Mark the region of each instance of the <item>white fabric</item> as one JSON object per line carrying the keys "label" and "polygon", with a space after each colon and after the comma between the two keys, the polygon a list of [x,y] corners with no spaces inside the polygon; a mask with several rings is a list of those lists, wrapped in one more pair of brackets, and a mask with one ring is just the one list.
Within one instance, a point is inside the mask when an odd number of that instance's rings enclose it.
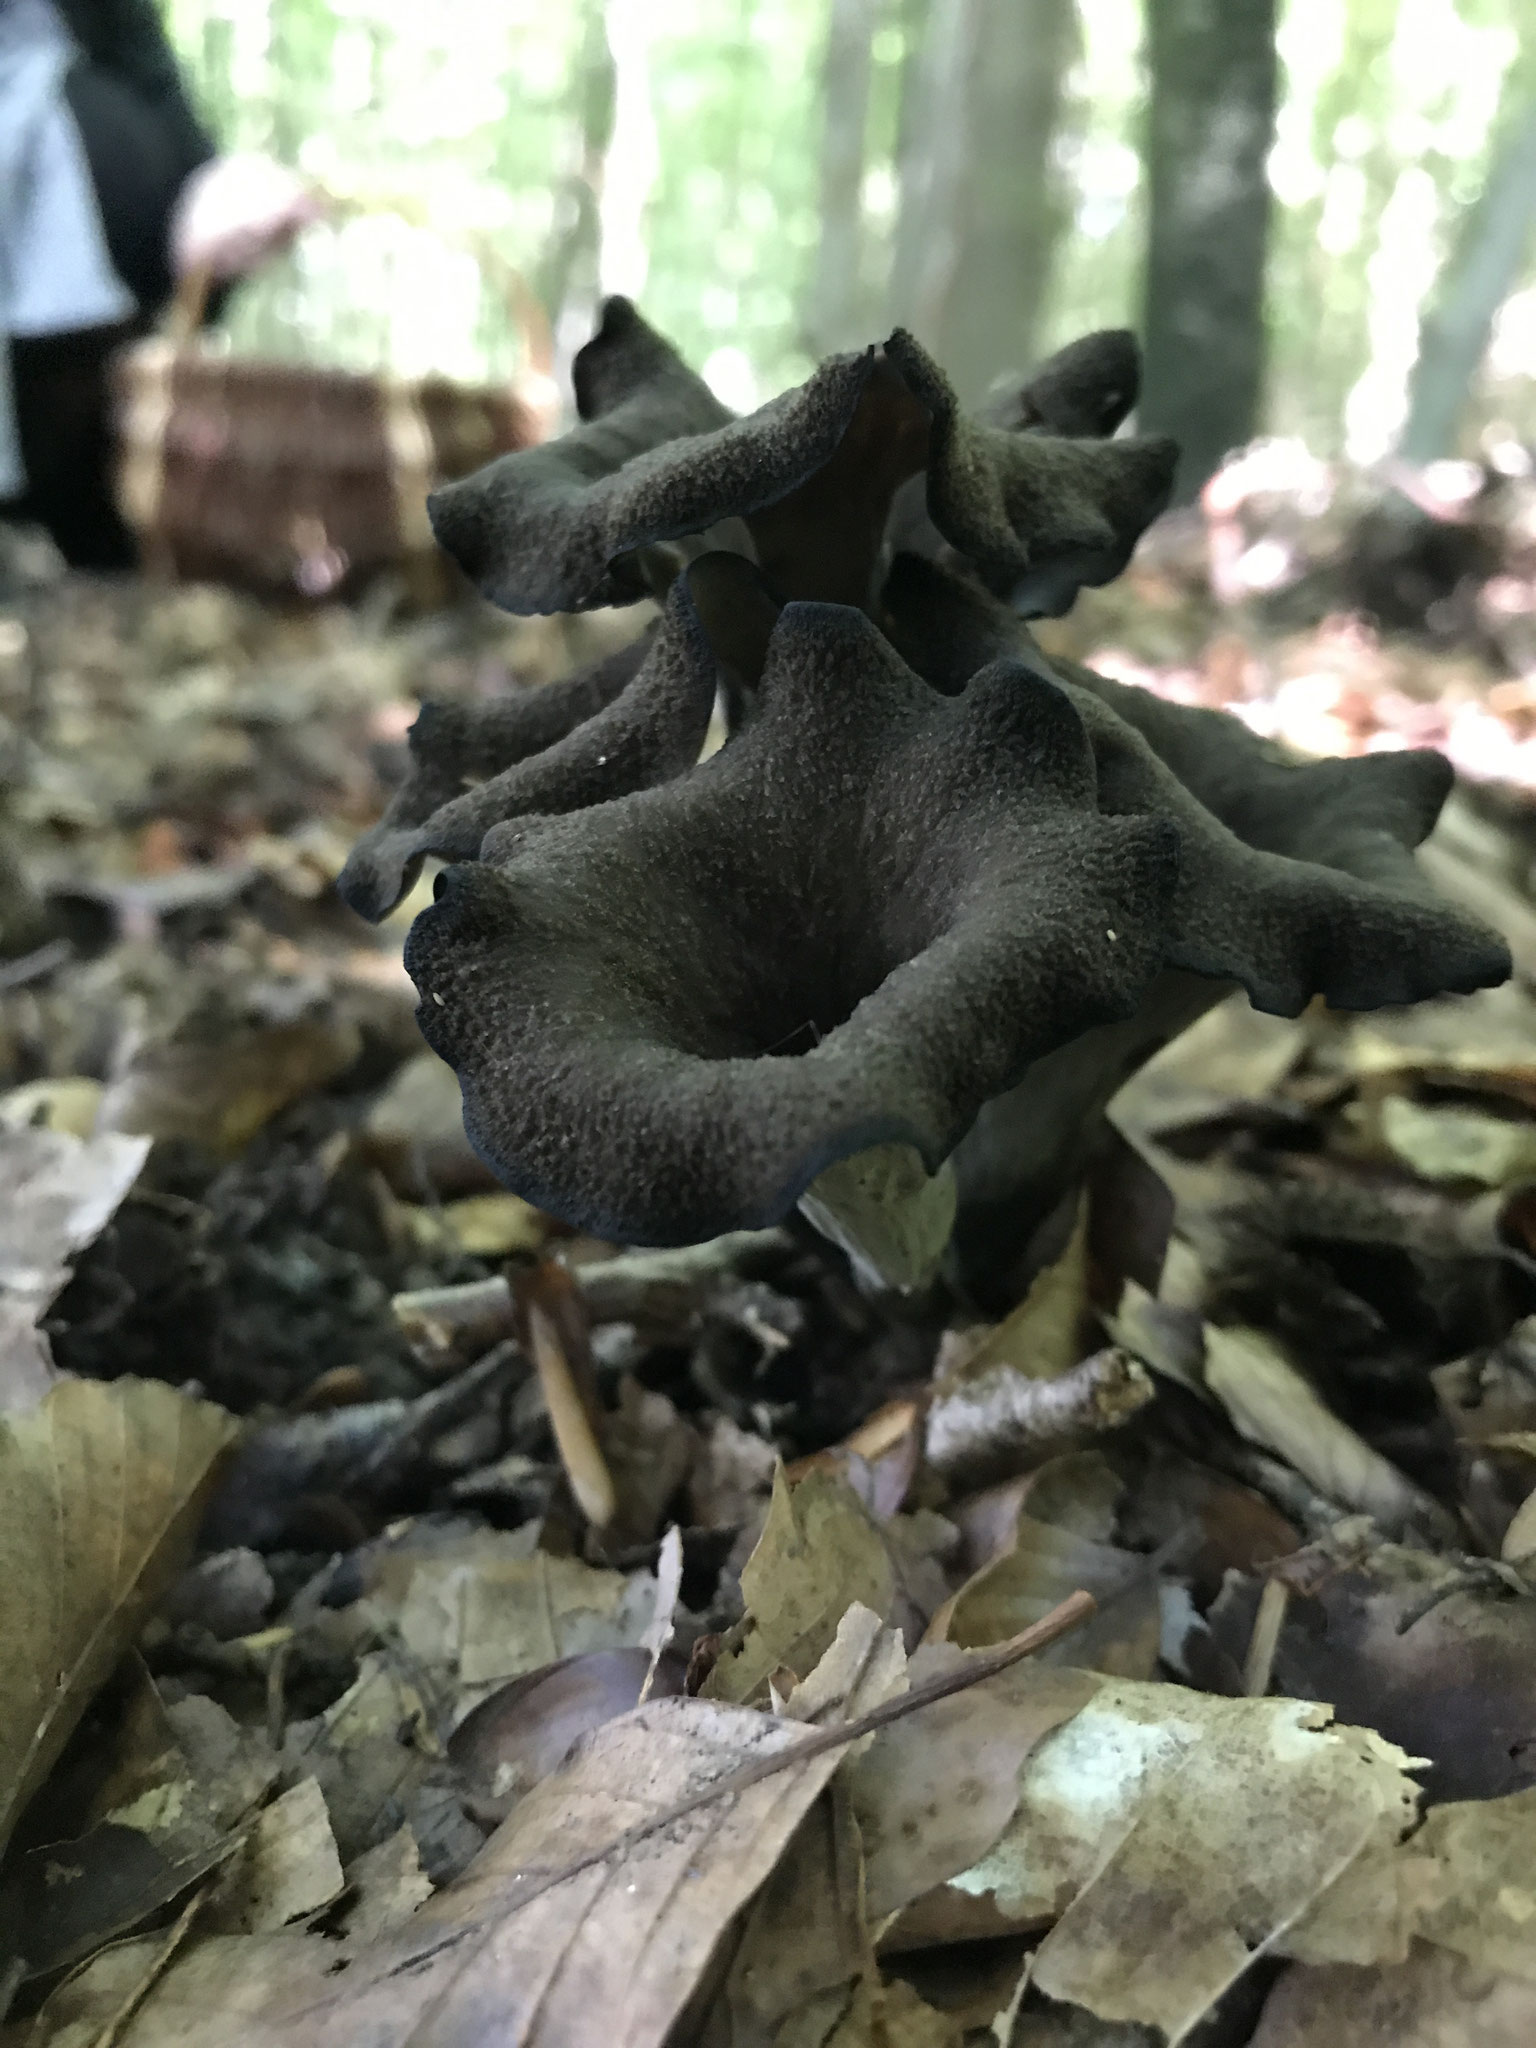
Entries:
{"label": "white fabric", "polygon": [[0,498],[15,496],[26,487],[16,432],[9,359],[9,338],[69,332],[124,320],[135,311],[135,301],[112,268],[83,145],[64,95],[64,80],[77,51],[52,0],[0,0]]}

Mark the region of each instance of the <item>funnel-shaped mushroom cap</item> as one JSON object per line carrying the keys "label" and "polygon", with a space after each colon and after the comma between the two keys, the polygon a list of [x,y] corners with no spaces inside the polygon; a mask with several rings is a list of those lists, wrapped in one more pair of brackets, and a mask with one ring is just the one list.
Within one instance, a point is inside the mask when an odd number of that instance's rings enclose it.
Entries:
{"label": "funnel-shaped mushroom cap", "polygon": [[1497,935],[1441,898],[1418,867],[1412,851],[1431,831],[1452,782],[1450,763],[1430,749],[1311,763],[1288,758],[1229,715],[1172,704],[1068,662],[1049,662],[1028,630],[1004,605],[935,564],[898,556],[885,589],[886,619],[898,647],[938,688],[955,689],[975,668],[1010,657],[1060,682],[1083,718],[1095,756],[1099,806],[1107,815],[1160,815],[1178,828],[1181,859],[1163,955],[1168,966],[1242,984],[1257,1009],[1294,1016],[1317,994],[1341,1009],[1373,1009],[1494,985],[1510,974],[1509,950]]}
{"label": "funnel-shaped mushroom cap", "polygon": [[427,1041],[459,1072],[470,1138],[506,1182],[550,1211],[615,1239],[676,1243],[781,1217],[829,1162],[879,1142],[906,1141],[936,1168],[982,1106],[1046,1050],[1134,1007],[1158,964],[1163,922],[1176,878],[1173,829],[1159,817],[1105,818],[1097,809],[1092,751],[1080,717],[1058,685],[1007,662],[979,674],[959,696],[942,698],[902,665],[866,618],[849,608],[796,603],[774,629],[754,719],[717,757],[660,787],[566,817],[522,819],[491,832],[480,863],[447,869],[407,945]]}
{"label": "funnel-shaped mushroom cap", "polygon": [[694,599],[701,585],[710,611],[748,606],[757,592],[756,573],[741,558],[711,554],[675,582],[664,620],[640,642],[593,670],[549,686],[479,706],[427,703],[410,733],[412,772],[377,824],[358,842],[338,879],[338,891],[353,909],[374,921],[388,914],[412,886],[426,855],[472,860],[490,827],[515,816],[576,810],[666,780],[698,760],[717,690],[717,658]]}
{"label": "funnel-shaped mushroom cap", "polygon": [[[909,334],[894,332],[881,350],[829,357],[806,382],[743,418],[733,419],[625,299],[607,302],[598,333],[577,358],[575,377],[582,424],[555,441],[509,455],[434,494],[428,506],[438,540],[494,602],[513,612],[577,610],[643,596],[645,551],[707,535],[726,521],[743,521],[764,576],[777,597],[866,605],[893,496],[902,482],[927,470],[927,508],[945,540],[972,558],[989,586],[1035,609],[1061,609],[1078,587],[1117,574],[1140,532],[1166,502],[1177,450],[1162,440],[1099,441],[1004,431],[963,416],[943,372]],[[1039,379],[1041,422],[1111,417],[1136,366],[1113,334]]]}

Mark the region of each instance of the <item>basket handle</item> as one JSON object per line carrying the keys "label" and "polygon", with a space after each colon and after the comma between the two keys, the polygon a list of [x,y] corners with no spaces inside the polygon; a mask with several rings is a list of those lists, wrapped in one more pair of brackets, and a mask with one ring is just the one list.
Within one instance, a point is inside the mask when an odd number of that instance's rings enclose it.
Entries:
{"label": "basket handle", "polygon": [[[522,341],[532,372],[543,381],[551,378],[554,358],[553,335],[545,309],[523,275],[481,230],[445,229],[431,219],[424,207],[403,195],[387,194],[342,197],[320,192],[326,219],[387,213],[460,246],[473,255],[482,270],[495,276],[510,321]],[[165,336],[179,352],[190,346],[202,325],[215,281],[209,265],[195,265],[179,276],[162,325]]]}

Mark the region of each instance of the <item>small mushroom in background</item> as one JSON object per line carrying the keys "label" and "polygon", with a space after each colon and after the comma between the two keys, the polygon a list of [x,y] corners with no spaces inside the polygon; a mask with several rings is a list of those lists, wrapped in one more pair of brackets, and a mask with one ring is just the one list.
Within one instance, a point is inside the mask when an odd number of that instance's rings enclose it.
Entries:
{"label": "small mushroom in background", "polygon": [[[367,916],[392,909],[428,852],[452,857],[406,946],[424,1037],[459,1074],[470,1139],[501,1179],[544,1211],[607,1239],[665,1246],[776,1223],[797,1205],[894,1285],[922,1285],[949,1250],[952,1273],[980,1299],[1016,1282],[1086,1156],[1107,1099],[1134,1068],[1235,985],[1261,1010],[1295,1016],[1314,998],[1364,1010],[1493,985],[1511,971],[1502,940],[1437,897],[1412,858],[1449,792],[1450,765],[1430,750],[1301,763],[1222,715],[1173,705],[1045,656],[1024,623],[1117,574],[1166,497],[1177,451],[1168,441],[1108,438],[1136,397],[1135,342],[1122,333],[1086,337],[972,419],[911,335],[826,361],[801,387],[736,420],[627,301],[613,299],[573,369],[580,423],[563,438],[503,458],[431,500],[437,537],[495,603],[525,613],[661,598],[665,614],[646,641],[546,693],[474,710],[423,709],[410,782],[349,862],[342,891]],[[913,1229],[859,1216],[861,1201],[913,1203]],[[828,1170],[879,1147],[896,1168],[859,1177]],[[717,700],[731,712],[723,748],[702,745]],[[956,1191],[926,1198],[941,1171]]]}

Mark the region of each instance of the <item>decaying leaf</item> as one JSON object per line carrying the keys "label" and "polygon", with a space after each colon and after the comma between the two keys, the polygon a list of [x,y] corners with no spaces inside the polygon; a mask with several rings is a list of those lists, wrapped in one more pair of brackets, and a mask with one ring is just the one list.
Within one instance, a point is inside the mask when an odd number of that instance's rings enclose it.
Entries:
{"label": "decaying leaf", "polygon": [[1100,1610],[1062,1653],[1069,1662],[1120,1677],[1150,1678],[1157,1663],[1159,1636],[1158,1584],[1140,1557],[1021,1512],[1006,1549],[975,1572],[932,1619],[929,1638],[971,1648],[1002,1642],[1034,1623],[1078,1587],[1093,1593]]}
{"label": "decaying leaf", "polygon": [[[1368,1722],[1411,1753],[1430,1761],[1425,1787],[1433,1799],[1489,1799],[1536,1783],[1536,1758],[1530,1738],[1536,1725],[1536,1603],[1470,1574],[1457,1562],[1408,1545],[1369,1542],[1354,1555],[1328,1556],[1323,1544],[1314,1581],[1293,1591],[1274,1655],[1274,1686],[1292,1696],[1327,1699],[1346,1720]],[[1239,1661],[1251,1636],[1260,1589],[1256,1580],[1232,1577],[1209,1615],[1216,1642]]]}
{"label": "decaying leaf", "polygon": [[1491,1975],[1521,1977],[1536,1986],[1536,1789],[1495,1799],[1457,1802],[1434,1808],[1413,1837],[1366,1857],[1317,1901],[1286,1941],[1287,1951],[1304,1962],[1366,1964],[1406,1961],[1414,1940],[1431,1941]]}
{"label": "decaying leaf", "polygon": [[[813,1737],[797,1722],[712,1702],[673,1699],[652,1702],[600,1729],[567,1766],[524,1800],[460,1883],[424,1904],[397,1938],[372,1948],[291,1937],[210,1940],[192,1948],[151,1987],[120,2039],[121,2048],[213,2048],[235,2037],[258,2048],[312,2048],[346,2039],[392,2048],[429,2036],[445,2048],[475,2048],[492,2038],[510,2048],[590,2048],[595,2038],[631,2048],[660,2048],[700,1979],[724,1930],[767,1877],[844,1754],[836,1742],[683,1811],[690,1797],[742,1765],[776,1761]],[[72,2048],[114,2011],[124,1992],[124,1949],[108,1952],[74,1980],[35,2048]],[[837,1692],[850,1712],[862,1709],[857,1681],[840,1649]],[[670,1812],[676,1817],[637,1836],[632,1830]],[[875,1651],[879,1630],[860,1639]]]}
{"label": "decaying leaf", "polygon": [[[894,1938],[911,1938],[942,1924],[950,1936],[1052,1927],[1036,1957],[1035,1981],[1044,1993],[1112,2020],[1159,2026],[1176,2042],[1265,1946],[1283,1946],[1287,1929],[1353,1861],[1394,1845],[1415,1817],[1418,1790],[1404,1773],[1410,1759],[1368,1730],[1332,1726],[1327,1708],[1290,1701],[1223,1699],[1162,1685],[1102,1679],[1092,1700],[1040,1744],[1024,1764],[1016,1813],[995,1848],[933,1898],[919,1901],[898,1921]],[[1061,1673],[1032,1670],[1018,1685],[1055,1681]]]}
{"label": "decaying leaf", "polygon": [[0,1422],[0,1681],[0,1844],[8,1835],[22,1804],[40,1785],[94,1691],[135,1636],[145,1616],[185,1563],[221,1453],[234,1441],[235,1423],[225,1412],[153,1380],[112,1382],[63,1381],[33,1412]]}
{"label": "decaying leaf", "polygon": [[357,1025],[327,1014],[249,1019],[231,1015],[221,1001],[194,1010],[164,1037],[144,1040],[105,1092],[98,1116],[98,1130],[140,1134],[155,1138],[182,1137],[232,1155],[285,1106],[336,1078],[356,1059],[361,1043]]}
{"label": "decaying leaf", "polygon": [[744,1701],[753,1697],[782,1666],[803,1676],[828,1647],[846,1610],[857,1602],[884,1619],[890,1615],[895,1596],[895,1577],[888,1550],[875,1523],[848,1483],[814,1469],[793,1489],[779,1470],[764,1531],[741,1574],[747,1616],[717,1660],[705,1688],[707,1698]]}
{"label": "decaying leaf", "polygon": [[926,1287],[937,1275],[955,1220],[957,1193],[953,1169],[947,1162],[930,1176],[913,1146],[891,1144],[852,1155],[826,1168],[800,1198],[799,1207],[814,1226],[848,1253],[855,1266],[878,1284],[906,1292]]}
{"label": "decaying leaf", "polygon": [[239,1859],[223,1876],[205,1910],[208,1931],[241,1934],[271,1933],[294,1921],[307,1919],[332,1903],[343,1890],[343,1875],[321,1788],[313,1776],[302,1779],[262,1811],[248,1835]]}
{"label": "decaying leaf", "polygon": [[1394,1534],[1412,1526],[1444,1532],[1445,1513],[1331,1410],[1274,1339],[1252,1329],[1228,1329],[1206,1325],[1204,1384],[1226,1409],[1240,1435],[1281,1455],[1324,1496],[1372,1517]]}
{"label": "decaying leaf", "polygon": [[56,1378],[47,1342],[36,1326],[39,1316],[66,1283],[72,1258],[100,1234],[137,1178],[149,1150],[149,1140],[115,1133],[80,1139],[63,1130],[29,1125],[0,1128],[0,1413],[25,1410],[38,1403]]}
{"label": "decaying leaf", "polygon": [[421,1868],[419,1849],[410,1825],[403,1825],[394,1835],[353,1859],[344,1872],[349,1900],[342,1928],[348,1937],[359,1943],[371,1942],[398,1930],[433,1892],[434,1887]]}
{"label": "decaying leaf", "polygon": [[1390,1153],[1424,1180],[1474,1183],[1492,1187],[1505,1187],[1536,1173],[1536,1127],[1465,1109],[1421,1106],[1405,1095],[1387,1095],[1379,1105],[1380,1131]]}
{"label": "decaying leaf", "polygon": [[1403,1963],[1374,1969],[1338,1965],[1287,1971],[1270,1995],[1249,2048],[1356,2048],[1526,2048],[1536,2034],[1536,1987],[1527,1980],[1490,1976],[1442,1949],[1421,1946]]}
{"label": "decaying leaf", "polygon": [[[849,1761],[842,1772],[864,1842],[866,1909],[874,1925],[981,1860],[1002,1835],[1018,1806],[1020,1766],[1031,1750],[1093,1697],[1097,1682],[1089,1675],[1068,1670],[1034,1670],[1024,1686],[1007,1673],[959,1693],[880,1733],[864,1754]],[[913,1684],[964,1661],[964,1652],[945,1644],[920,1648],[907,1667]]]}

